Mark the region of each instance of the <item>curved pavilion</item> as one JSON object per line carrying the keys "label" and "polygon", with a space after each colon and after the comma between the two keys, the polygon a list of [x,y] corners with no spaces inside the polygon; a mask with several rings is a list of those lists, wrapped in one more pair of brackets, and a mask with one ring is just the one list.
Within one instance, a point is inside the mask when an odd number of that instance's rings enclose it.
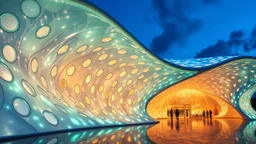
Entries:
{"label": "curved pavilion", "polygon": [[173,108],[188,111],[190,116],[199,116],[203,110],[212,110],[215,117],[235,117],[247,119],[256,119],[256,113],[249,102],[256,89],[256,59],[252,57],[223,57],[188,60],[162,60],[151,53],[110,17],[89,4],[63,0],[13,0],[0,0],[0,45],[1,49],[0,66],[0,128],[0,139],[11,137],[70,130],[75,129],[122,125],[140,124],[156,122],[158,118],[167,118],[167,110]]}

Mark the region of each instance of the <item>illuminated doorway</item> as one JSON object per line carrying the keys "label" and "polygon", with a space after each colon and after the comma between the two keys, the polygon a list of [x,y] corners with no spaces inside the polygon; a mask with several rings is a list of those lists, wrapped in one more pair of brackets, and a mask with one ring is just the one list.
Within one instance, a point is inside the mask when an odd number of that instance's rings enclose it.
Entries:
{"label": "illuminated doorway", "polygon": [[175,116],[175,114],[176,108],[179,112],[179,118],[190,118],[191,116],[191,105],[189,104],[184,104],[180,105],[168,105],[167,110],[167,116],[170,117],[170,112],[172,109],[173,113],[174,118]]}
{"label": "illuminated doorway", "polygon": [[171,117],[168,114],[168,110],[173,109],[173,117],[175,117],[175,109],[179,109],[179,116],[180,118],[184,118],[203,117],[203,111],[212,111],[212,116],[215,117],[232,117],[241,118],[241,115],[229,104],[223,100],[217,97],[216,96],[201,90],[193,88],[187,88],[183,86],[177,85],[175,86],[170,88],[164,91],[158,95],[150,101],[147,107],[147,111],[150,116],[154,118],[167,118]]}

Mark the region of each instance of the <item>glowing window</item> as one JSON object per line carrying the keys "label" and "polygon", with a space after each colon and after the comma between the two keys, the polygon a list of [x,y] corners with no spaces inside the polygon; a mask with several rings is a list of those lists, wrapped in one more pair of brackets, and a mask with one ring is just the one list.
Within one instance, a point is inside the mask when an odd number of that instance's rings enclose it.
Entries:
{"label": "glowing window", "polygon": [[44,38],[48,36],[51,30],[50,26],[42,26],[44,27],[40,27],[37,31],[36,34],[37,38],[41,38],[39,39]]}
{"label": "glowing window", "polygon": [[31,68],[34,73],[36,73],[38,70],[38,61],[35,57],[31,62]]}
{"label": "glowing window", "polygon": [[52,67],[51,72],[51,77],[55,77],[57,75],[58,67],[56,65]]}
{"label": "glowing window", "polygon": [[104,71],[105,70],[102,69],[98,70],[96,75],[98,76],[98,77],[102,75]]}
{"label": "glowing window", "polygon": [[14,63],[16,60],[17,55],[16,52],[15,48],[9,44],[5,44],[2,49],[3,51],[3,55],[6,60],[11,63]]}
{"label": "glowing window", "polygon": [[105,93],[105,97],[108,98],[109,94],[109,93],[108,89]]}
{"label": "glowing window", "polygon": [[104,85],[102,83],[99,87],[98,91],[101,93],[102,93],[104,89]]}
{"label": "glowing window", "polygon": [[134,74],[136,74],[138,71],[138,69],[133,69],[131,73]]}
{"label": "glowing window", "polygon": [[83,106],[81,107],[85,108],[85,105],[81,102],[79,102],[80,106]]}
{"label": "glowing window", "polygon": [[159,74],[153,74],[155,75],[152,77],[157,78],[159,77]]}
{"label": "glowing window", "polygon": [[142,75],[137,78],[140,79],[144,78],[144,75]]}
{"label": "glowing window", "polygon": [[103,38],[101,41],[104,43],[110,42],[112,39],[111,37],[105,37],[107,38]]}
{"label": "glowing window", "polygon": [[146,69],[143,69],[144,74],[145,73],[149,71],[149,68],[144,68]]}
{"label": "glowing window", "polygon": [[102,54],[99,58],[100,61],[105,60],[108,56],[108,54],[104,53],[106,54]]}
{"label": "glowing window", "polygon": [[122,99],[121,97],[120,102],[122,105],[124,101],[123,102],[123,98]]}
{"label": "glowing window", "polygon": [[126,71],[122,71],[120,74],[120,77],[124,77],[126,75]]}
{"label": "glowing window", "polygon": [[75,70],[75,66],[71,65],[73,66],[68,67],[67,71],[67,75],[70,76],[72,76],[74,74]]}
{"label": "glowing window", "polygon": [[143,80],[144,83],[148,81],[147,77],[146,79]]}
{"label": "glowing window", "polygon": [[119,87],[118,90],[119,94],[122,90],[122,87]]}
{"label": "glowing window", "polygon": [[68,51],[69,47],[68,45],[65,45],[60,48],[59,49],[57,53],[60,55],[66,53]]}
{"label": "glowing window", "polygon": [[132,102],[130,98],[128,101],[129,106],[130,105],[131,105]]}
{"label": "glowing window", "polygon": [[161,70],[161,67],[156,67],[155,69],[156,71]]}
{"label": "glowing window", "polygon": [[113,93],[112,97],[112,101],[115,101],[115,95]]}
{"label": "glowing window", "polygon": [[80,86],[77,84],[76,83],[74,90],[75,88],[75,93],[78,94],[80,93]]}
{"label": "glowing window", "polygon": [[112,86],[112,88],[116,86],[118,82],[119,81],[114,81],[111,86]]}
{"label": "glowing window", "polygon": [[91,94],[94,94],[95,90],[95,87],[96,86],[92,85],[90,90]]}
{"label": "glowing window", "polygon": [[119,50],[117,53],[121,55],[125,54],[127,51],[125,50]]}
{"label": "glowing window", "polygon": [[87,84],[90,83],[91,79],[92,79],[92,75],[89,74],[89,76],[88,74],[85,80],[85,81]]}
{"label": "glowing window", "polygon": [[82,46],[78,48],[76,52],[79,53],[83,53],[81,52],[87,51],[85,50],[89,47],[86,45],[84,46]]}
{"label": "glowing window", "polygon": [[138,56],[137,55],[133,55],[129,57],[132,59],[138,59]]}
{"label": "glowing window", "polygon": [[133,81],[134,80],[128,80],[126,84],[127,86],[131,84]]}
{"label": "glowing window", "polygon": [[106,76],[106,80],[107,80],[111,79],[113,74],[111,73],[110,73]]}
{"label": "glowing window", "polygon": [[85,60],[82,64],[83,67],[85,68],[89,66],[90,66],[90,65],[92,61],[91,59],[89,59]]}
{"label": "glowing window", "polygon": [[89,106],[91,103],[91,102],[88,96],[85,96],[85,101]]}
{"label": "glowing window", "polygon": [[48,88],[48,85],[44,77],[45,76],[41,76],[41,79],[40,77],[42,85],[46,88]]}
{"label": "glowing window", "polygon": [[36,93],[34,89],[29,82],[28,82],[24,80],[21,81],[21,82],[24,89],[32,96],[36,96]]}
{"label": "glowing window", "polygon": [[107,64],[111,66],[117,63],[117,60],[112,60]]}
{"label": "glowing window", "polygon": [[94,49],[93,52],[98,52],[103,49],[102,48],[102,47],[98,47]]}
{"label": "glowing window", "polygon": [[144,65],[146,63],[144,62],[139,62],[138,65]]}
{"label": "glowing window", "polygon": [[129,95],[130,95],[134,94],[134,90],[130,90]]}

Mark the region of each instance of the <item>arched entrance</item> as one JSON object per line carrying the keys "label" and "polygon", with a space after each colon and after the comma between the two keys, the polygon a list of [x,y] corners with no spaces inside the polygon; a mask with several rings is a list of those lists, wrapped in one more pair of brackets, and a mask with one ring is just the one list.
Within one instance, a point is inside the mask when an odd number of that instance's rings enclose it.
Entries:
{"label": "arched entrance", "polygon": [[211,83],[207,83],[208,81],[207,77],[203,74],[197,76],[177,84],[167,89],[160,93],[156,96],[148,103],[147,108],[147,112],[151,117],[156,118],[165,118],[169,117],[168,110],[173,109],[178,109],[180,112],[180,117],[203,117],[203,110],[205,113],[210,110],[212,111],[212,116],[215,117],[242,118],[240,112],[233,107],[230,103],[230,99],[225,93],[223,89],[218,88],[214,87],[215,82]]}

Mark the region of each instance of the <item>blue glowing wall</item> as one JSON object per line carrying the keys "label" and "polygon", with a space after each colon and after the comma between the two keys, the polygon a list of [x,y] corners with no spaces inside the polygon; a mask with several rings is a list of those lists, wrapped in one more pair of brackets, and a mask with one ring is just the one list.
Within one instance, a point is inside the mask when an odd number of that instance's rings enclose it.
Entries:
{"label": "blue glowing wall", "polygon": [[30,134],[81,128],[87,128],[117,125],[156,122],[147,115],[145,108],[148,100],[156,94],[172,84],[194,75],[197,71],[187,71],[174,67],[168,65],[151,54],[118,25],[114,21],[103,14],[93,7],[87,4],[81,4],[72,1],[50,0],[0,0],[0,35],[1,58],[0,67],[1,85],[0,106],[1,126],[0,137]]}

